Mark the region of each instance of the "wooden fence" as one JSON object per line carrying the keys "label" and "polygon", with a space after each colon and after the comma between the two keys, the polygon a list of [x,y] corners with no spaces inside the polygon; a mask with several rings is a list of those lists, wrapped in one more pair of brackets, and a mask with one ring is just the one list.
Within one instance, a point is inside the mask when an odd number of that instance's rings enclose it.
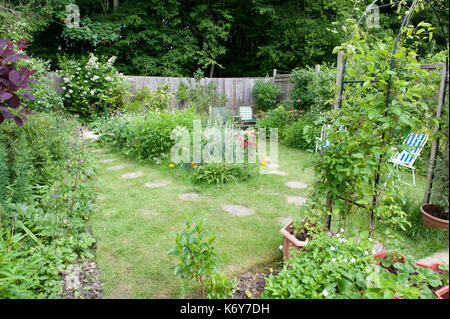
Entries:
{"label": "wooden fence", "polygon": [[[230,109],[235,110],[240,106],[244,105],[255,106],[255,101],[253,95],[253,90],[257,79],[261,79],[265,81],[272,81],[272,78],[247,78],[202,78],[199,83],[201,85],[207,86],[212,82],[216,87],[217,93],[227,95],[228,101],[225,106]],[[127,80],[132,84],[131,90],[133,94],[139,89],[146,87],[151,89],[155,89],[162,84],[169,84],[171,93],[176,93],[178,87],[182,82],[191,88],[195,87],[197,82],[192,78],[169,77],[137,76],[126,76]]]}
{"label": "wooden fence", "polygon": [[[240,106],[246,105],[253,106],[256,111],[255,100],[253,95],[253,91],[255,84],[258,79],[265,81],[270,81],[282,87],[283,93],[280,100],[285,101],[290,98],[290,91],[292,88],[292,83],[289,82],[289,74],[278,74],[274,68],[274,77],[256,78],[258,77],[230,78],[204,78],[199,81],[200,85],[208,86],[212,82],[216,87],[217,93],[226,95],[228,100],[225,106],[234,111]],[[170,87],[170,92],[176,93],[179,86],[182,82],[193,89],[196,85],[194,78],[172,77],[142,76],[129,76],[124,76],[131,84],[131,92],[134,93],[139,89],[146,87],[151,89],[155,89],[162,84],[168,84]],[[61,87],[63,83],[62,78],[52,71],[49,76],[53,81],[58,92],[62,93]],[[175,94],[171,106],[176,107]]]}

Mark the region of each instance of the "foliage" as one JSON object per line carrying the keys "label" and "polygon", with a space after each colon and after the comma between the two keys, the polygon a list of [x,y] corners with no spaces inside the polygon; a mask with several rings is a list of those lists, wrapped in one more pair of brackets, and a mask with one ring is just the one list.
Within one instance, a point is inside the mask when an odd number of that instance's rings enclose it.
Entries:
{"label": "foliage", "polygon": [[84,227],[92,209],[95,193],[95,178],[93,174],[93,166],[80,136],[80,129],[76,121],[54,114],[39,114],[31,118],[28,124],[20,130],[15,130],[13,123],[7,123],[0,127],[0,138],[3,147],[0,152],[6,152],[6,168],[0,169],[2,184],[6,184],[6,191],[2,195],[5,199],[0,202],[0,298],[58,298],[61,293],[61,274],[69,263],[73,263],[78,258],[93,257],[88,248],[96,241],[93,237],[85,233]]}
{"label": "foliage", "polygon": [[170,107],[170,102],[173,96],[170,92],[170,88],[168,84],[161,84],[156,90],[152,90],[146,87],[137,90],[137,91],[132,98],[132,100],[125,103],[124,108],[127,111],[134,111],[132,112],[141,111],[153,111],[166,110]]}
{"label": "foliage", "polygon": [[63,78],[64,82],[62,88],[64,92],[63,99],[65,108],[68,112],[79,115],[81,119],[86,120],[92,119],[102,113],[122,107],[124,102],[124,93],[127,87],[127,83],[121,74],[117,71],[113,65],[116,58],[113,56],[106,60],[97,58],[94,54],[90,54],[89,59],[74,60],[70,60],[66,57],[62,57],[59,61],[59,65],[61,69],[60,74]]}
{"label": "foliage", "polygon": [[253,95],[255,99],[256,105],[260,111],[261,110],[266,111],[274,108],[279,100],[279,98],[282,93],[281,87],[274,83],[268,80],[264,80],[258,79],[255,84],[253,91]]}
{"label": "foliage", "polygon": [[[362,214],[368,222],[362,227],[368,227],[371,237],[380,224],[386,225],[385,236],[395,236],[394,226],[404,229],[408,226],[405,213],[401,209],[402,197],[397,176],[387,159],[393,154],[392,146],[401,150],[405,149],[397,135],[399,131],[420,132],[427,118],[418,118],[419,114],[424,114],[428,107],[427,101],[422,98],[425,87],[417,79],[428,72],[420,68],[420,64],[416,58],[415,45],[400,43],[393,57],[391,51],[395,39],[389,38],[385,39],[389,44],[382,41],[372,44],[366,43],[366,33],[358,29],[350,40],[343,45],[335,48],[335,52],[343,49],[347,56],[347,74],[352,78],[363,79],[364,83],[355,83],[346,90],[341,109],[331,122],[332,126],[329,130],[327,138],[330,143],[316,158],[313,165],[317,178],[314,184],[314,191],[310,199],[316,203],[317,210],[322,212],[326,209],[325,221],[329,214],[340,215],[346,220],[353,214]],[[420,33],[429,30],[429,25],[423,23],[416,32]],[[408,30],[403,36],[417,41],[415,34]],[[391,88],[389,103],[386,103],[388,87]],[[323,205],[324,193],[327,198],[326,208]],[[391,59],[396,67],[390,71]],[[340,130],[342,124],[346,129]]]}
{"label": "foliage", "polygon": [[222,93],[218,94],[216,85],[211,81],[207,86],[203,85],[200,85],[200,82],[197,78],[195,88],[189,89],[189,97],[187,103],[190,107],[194,108],[198,113],[203,114],[208,114],[213,107],[224,107],[228,99],[226,95]]}
{"label": "foliage", "polygon": [[298,148],[304,150],[313,150],[315,146],[316,137],[320,137],[321,131],[323,125],[329,123],[331,112],[319,112],[311,110],[302,116],[295,122],[287,126],[284,130],[284,137],[283,141],[286,145],[294,148]]}
{"label": "foliage", "polygon": [[198,114],[190,108],[185,110],[163,111],[152,111],[142,114],[133,115],[119,112],[115,115],[102,117],[91,124],[101,134],[100,141],[112,144],[121,148],[125,154],[135,153],[141,159],[157,160],[168,158],[170,150],[175,143],[171,138],[172,130],[178,127],[185,127],[192,132],[194,120],[199,119]]}
{"label": "foliage", "polygon": [[314,68],[299,69],[299,68],[293,70],[290,77],[290,82],[293,83],[293,87],[291,91],[291,98],[294,108],[308,111],[308,110],[313,109],[319,111],[329,109],[331,105],[331,102],[334,96],[334,91],[333,89],[335,84],[336,72],[334,68],[326,65],[320,67],[320,72],[316,76]]}
{"label": "foliage", "polygon": [[183,278],[193,279],[200,283],[202,288],[202,297],[205,298],[208,292],[208,298],[225,298],[232,294],[234,289],[235,283],[227,278],[219,272],[216,265],[217,257],[215,252],[213,243],[215,239],[215,236],[210,236],[208,231],[204,229],[202,221],[198,222],[192,221],[192,216],[186,217],[186,229],[176,233],[176,245],[169,251],[169,255],[180,257],[180,263],[174,267],[174,271],[175,275],[179,274]]}
{"label": "foliage", "polygon": [[354,287],[364,285],[366,268],[374,261],[370,251],[371,243],[367,240],[368,234],[361,234],[361,239],[359,244],[352,240],[343,238],[341,233],[334,236],[319,236],[308,242],[306,250],[293,252],[287,263],[275,277],[272,273],[266,280],[265,291],[261,294],[261,298],[290,299],[353,298],[361,297]]}
{"label": "foliage", "polygon": [[430,197],[431,202],[436,204],[442,207],[444,212],[448,214],[449,212],[449,155],[448,151],[442,155],[437,157],[436,161],[436,165],[434,171],[434,176],[432,188],[431,199]]}
{"label": "foliage", "polygon": [[194,171],[193,178],[196,181],[201,182],[205,182],[209,184],[223,184],[232,182],[237,181],[244,181],[248,179],[253,175],[257,174],[257,169],[253,167],[248,164],[236,164],[214,163],[209,163],[200,166]]}
{"label": "foliage", "polygon": [[30,83],[29,86],[33,88],[33,95],[35,96],[35,100],[27,100],[21,101],[25,108],[38,112],[43,112],[60,111],[64,109],[62,96],[57,91],[54,85],[54,80],[48,77],[50,70],[50,61],[46,61],[38,58],[31,58],[20,63],[29,69],[35,69],[37,71],[34,77],[40,84]]}
{"label": "foliage", "polygon": [[[32,76],[37,70],[30,71],[28,68],[24,67],[17,68],[14,62],[25,59],[29,59],[29,56],[20,53],[29,45],[25,45],[26,41],[20,39],[20,43],[17,46],[12,42],[6,39],[0,39],[0,125],[7,119],[14,119],[15,123],[20,126],[23,126],[23,121],[27,121],[27,117],[23,114],[31,114],[31,111],[25,108],[18,110],[21,103],[20,99],[17,93],[21,93],[27,100],[34,100],[35,98],[32,94],[27,92],[33,88],[28,87],[31,82],[40,83],[36,80],[28,77]],[[11,114],[11,109],[17,110]]]}
{"label": "foliage", "polygon": [[[430,287],[438,287],[442,285],[445,275],[428,268],[416,266],[411,256],[407,256],[404,260],[394,253],[387,253],[386,258],[381,261],[381,266],[373,267],[371,272],[367,277],[367,288],[363,293],[365,297],[372,299],[391,299],[395,297],[406,299],[436,299]],[[396,273],[384,270],[391,267]]]}
{"label": "foliage", "polygon": [[278,129],[278,136],[281,141],[285,136],[285,129],[291,124],[298,118],[298,114],[294,112],[290,111],[286,111],[283,107],[278,107],[278,108],[271,110],[267,112],[266,116],[258,119],[256,126],[258,129],[262,128],[266,128],[266,135],[267,139],[270,136],[269,133],[270,128],[274,128]]}

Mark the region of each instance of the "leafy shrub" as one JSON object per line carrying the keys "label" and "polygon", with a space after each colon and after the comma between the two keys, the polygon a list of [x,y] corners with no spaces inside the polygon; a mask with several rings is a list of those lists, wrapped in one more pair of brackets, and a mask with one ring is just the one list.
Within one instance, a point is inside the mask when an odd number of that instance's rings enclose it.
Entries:
{"label": "leafy shrub", "polygon": [[216,237],[210,235],[208,230],[204,229],[202,220],[198,223],[192,220],[192,216],[188,216],[186,222],[186,229],[176,233],[176,245],[169,250],[169,255],[180,257],[180,263],[174,267],[174,273],[179,275],[183,278],[193,279],[201,284],[203,299],[208,292],[208,298],[226,298],[233,293],[235,282],[230,280],[219,271],[216,265],[217,255],[214,251],[214,247],[213,243]]}
{"label": "leafy shrub", "polygon": [[[24,50],[27,46],[22,39],[17,47],[10,41],[6,39],[0,39],[0,125],[7,119],[13,119],[17,125],[22,126],[23,122],[27,120],[27,117],[23,114],[32,114],[28,109],[23,108],[19,111],[18,109],[21,104],[21,101],[17,93],[22,94],[27,100],[33,100],[36,98],[28,91],[32,89],[28,85],[33,82],[38,84],[37,80],[29,78],[31,76],[37,71],[35,70],[31,71],[27,68],[22,66],[19,68],[13,63],[19,60],[30,59],[30,57],[24,54],[20,54],[20,51]],[[11,113],[11,109],[18,110]]]}
{"label": "leafy shrub", "polygon": [[156,90],[152,90],[146,87],[144,87],[136,92],[132,98],[132,100],[125,103],[124,108],[127,111],[153,111],[166,110],[169,108],[171,99],[172,99],[173,95],[170,91],[170,86],[167,84],[161,84]]}
{"label": "leafy shrub", "polygon": [[290,78],[290,82],[294,83],[291,92],[291,98],[294,108],[307,111],[312,108],[319,111],[327,108],[327,105],[331,105],[330,101],[332,100],[334,95],[333,88],[335,84],[335,68],[324,65],[316,77],[314,68],[300,69],[296,69],[292,71]]}
{"label": "leafy shrub", "polygon": [[62,87],[64,91],[63,99],[65,108],[68,112],[79,115],[81,119],[86,120],[92,119],[110,109],[118,109],[122,107],[124,103],[124,93],[128,85],[123,76],[117,71],[113,65],[115,60],[114,56],[105,61],[104,59],[99,59],[91,53],[89,59],[85,58],[78,60],[71,60],[66,57],[59,58],[59,65],[61,69],[59,73],[63,78],[64,83]]}
{"label": "leafy shrub", "polygon": [[112,116],[103,117],[94,122],[92,126],[97,128],[97,131],[103,135],[99,139],[104,142],[111,143],[121,148],[125,154],[134,153],[141,159],[163,159],[167,158],[170,151],[175,142],[171,138],[172,130],[178,126],[185,127],[192,132],[193,121],[200,119],[197,113],[191,108],[185,110],[163,111],[159,112],[155,111],[151,111],[144,114],[140,114],[133,116],[126,114],[119,114]]}
{"label": "leafy shrub", "polygon": [[95,178],[91,161],[84,146],[84,142],[80,137],[80,128],[78,122],[55,114],[40,114],[32,117],[22,129],[16,130],[13,123],[6,123],[0,126],[0,155],[6,165],[0,167],[0,179],[6,190],[1,194],[0,209],[0,298],[29,298],[34,297],[55,298],[61,295],[61,275],[67,264],[72,263],[78,258],[92,257],[88,248],[96,240],[83,230],[92,208],[95,194]]}
{"label": "leafy shrub", "polygon": [[57,92],[52,79],[48,77],[50,70],[50,61],[46,61],[38,58],[31,58],[20,63],[30,69],[35,69],[37,71],[34,77],[40,84],[30,83],[29,86],[33,88],[33,94],[36,98],[33,100],[24,100],[23,105],[24,107],[33,111],[42,112],[60,111],[64,109],[62,96]]}
{"label": "leafy shrub", "polygon": [[236,181],[244,181],[248,179],[253,175],[257,173],[257,170],[247,164],[236,164],[214,163],[209,163],[200,166],[194,171],[193,178],[196,181],[201,182],[205,182],[209,184],[223,184]]}
{"label": "leafy shrub", "polygon": [[322,126],[328,122],[329,118],[329,114],[326,112],[320,112],[310,111],[304,115],[295,122],[285,128],[284,133],[284,138],[283,143],[290,147],[297,148],[304,150],[310,150],[314,149],[316,137],[320,137],[321,131]]}
{"label": "leafy shrub", "polygon": [[261,293],[261,298],[290,299],[355,298],[361,297],[356,288],[364,284],[366,267],[374,262],[371,253],[370,244],[367,232],[361,236],[360,244],[352,240],[342,238],[341,235],[316,237],[307,244],[307,250],[294,252],[282,270],[275,276],[271,274],[266,280],[265,290]]}
{"label": "leafy shrub", "polygon": [[228,100],[227,95],[218,93],[216,85],[211,81],[207,86],[201,85],[197,80],[195,88],[189,90],[189,98],[188,105],[196,110],[198,113],[202,114],[209,113],[211,108],[216,107],[224,107]]}
{"label": "leafy shrub", "polygon": [[267,111],[274,108],[279,100],[279,98],[282,93],[281,87],[275,84],[270,81],[265,81],[258,79],[255,83],[253,94],[255,98],[256,104],[259,110]]}
{"label": "leafy shrub", "polygon": [[258,128],[266,128],[266,135],[268,139],[270,135],[270,128],[278,128],[278,133],[280,140],[284,138],[285,134],[285,128],[292,123],[297,119],[297,114],[286,110],[282,107],[278,107],[277,109],[269,110],[266,115],[266,116],[258,119],[256,127]]}

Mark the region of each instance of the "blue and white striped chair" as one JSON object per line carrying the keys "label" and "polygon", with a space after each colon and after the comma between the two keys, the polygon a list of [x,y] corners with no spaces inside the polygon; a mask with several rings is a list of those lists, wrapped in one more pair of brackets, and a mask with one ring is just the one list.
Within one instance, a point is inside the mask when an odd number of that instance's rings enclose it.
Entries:
{"label": "blue and white striped chair", "polygon": [[248,125],[252,124],[256,124],[256,120],[253,116],[253,110],[251,106],[243,106],[239,107],[239,114],[241,125],[247,126]]}
{"label": "blue and white striped chair", "polygon": [[[327,140],[328,131],[331,126],[330,124],[325,124],[324,126],[323,124],[321,131],[321,135],[320,137],[316,137],[316,144],[315,151],[316,153],[318,149],[323,149],[328,146],[330,145],[330,143],[328,139]],[[340,125],[340,129],[338,130],[345,130],[345,126],[344,125]]]}
{"label": "blue and white striped chair", "polygon": [[412,166],[420,154],[429,137],[425,134],[410,133],[401,145],[406,145],[411,146],[406,150],[401,151],[403,152],[397,152],[388,161],[393,163],[395,168],[398,170],[398,165],[403,166],[412,170],[413,181],[413,185],[403,182],[404,183],[411,186],[415,186],[415,167]]}

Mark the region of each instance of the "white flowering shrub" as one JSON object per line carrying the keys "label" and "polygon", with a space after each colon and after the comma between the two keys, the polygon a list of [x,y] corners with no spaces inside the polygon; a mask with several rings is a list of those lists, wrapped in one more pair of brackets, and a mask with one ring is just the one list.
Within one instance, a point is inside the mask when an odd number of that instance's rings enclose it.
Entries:
{"label": "white flowering shrub", "polygon": [[78,114],[82,120],[88,120],[97,118],[99,114],[105,113],[122,107],[124,103],[124,96],[128,89],[129,85],[122,74],[117,71],[113,65],[116,58],[113,56],[106,60],[97,58],[94,54],[90,53],[89,59],[73,60],[64,57],[59,60],[60,69],[59,73],[62,77],[64,82],[62,85],[64,106],[67,111]]}

